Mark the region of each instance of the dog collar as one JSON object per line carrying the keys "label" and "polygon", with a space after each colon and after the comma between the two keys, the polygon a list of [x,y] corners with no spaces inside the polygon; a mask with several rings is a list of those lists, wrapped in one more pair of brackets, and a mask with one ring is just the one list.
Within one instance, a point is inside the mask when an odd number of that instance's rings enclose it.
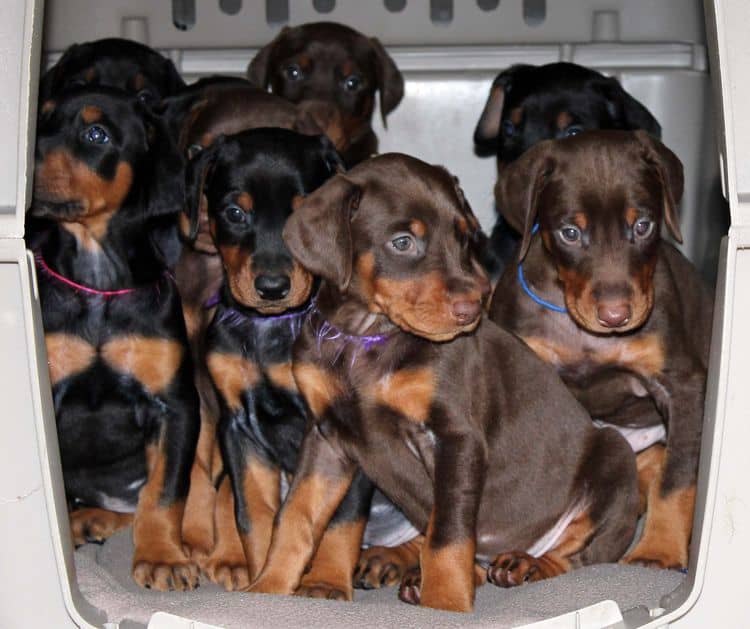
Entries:
{"label": "dog collar", "polygon": [[[547,301],[534,293],[526,281],[523,269],[523,264],[519,261],[517,269],[517,275],[519,283],[523,291],[536,303],[550,310],[560,313],[567,313],[566,307],[557,305]],[[533,235],[537,233],[539,229],[539,225],[537,222],[533,227],[531,233]]]}
{"label": "dog collar", "polygon": [[[288,321],[294,321],[303,319],[311,313],[315,305],[315,298],[313,297],[304,309],[291,312],[287,312],[276,315],[265,315],[258,313],[249,314],[230,306],[225,306],[222,316],[222,320],[231,318],[237,320],[255,319],[266,322],[290,320]],[[209,309],[221,303],[221,297],[220,292],[218,292],[204,302],[203,309]]]}
{"label": "dog collar", "polygon": [[326,319],[315,305],[309,320],[315,336],[318,353],[320,355],[323,342],[334,342],[339,344],[330,363],[335,364],[348,347],[353,347],[351,362],[352,367],[362,351],[367,352],[383,344],[390,338],[391,334],[363,335],[356,335],[345,333]]}
{"label": "dog collar", "polygon": [[46,262],[43,257],[40,251],[35,251],[34,256],[37,267],[42,270],[46,274],[58,281],[77,291],[108,298],[130,294],[140,289],[138,288],[130,288],[115,290],[101,290],[86,286],[69,279],[53,270]]}

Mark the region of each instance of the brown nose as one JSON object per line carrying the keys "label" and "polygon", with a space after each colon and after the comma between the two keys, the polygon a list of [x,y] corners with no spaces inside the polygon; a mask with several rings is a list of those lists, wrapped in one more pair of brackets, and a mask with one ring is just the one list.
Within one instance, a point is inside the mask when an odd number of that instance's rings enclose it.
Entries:
{"label": "brown nose", "polygon": [[453,302],[452,307],[452,314],[460,325],[467,325],[475,321],[481,314],[481,301],[469,301],[463,300]]}
{"label": "brown nose", "polygon": [[613,328],[620,327],[628,323],[632,315],[631,306],[626,303],[621,303],[617,304],[606,304],[598,306],[597,314],[598,320],[604,327]]}

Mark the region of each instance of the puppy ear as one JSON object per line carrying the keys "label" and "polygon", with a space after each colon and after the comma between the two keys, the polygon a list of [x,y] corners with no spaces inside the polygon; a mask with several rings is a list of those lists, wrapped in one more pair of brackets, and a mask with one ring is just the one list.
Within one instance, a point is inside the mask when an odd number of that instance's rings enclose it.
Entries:
{"label": "puppy ear", "polygon": [[537,144],[508,165],[499,174],[498,181],[495,186],[495,194],[497,206],[508,223],[522,235],[522,239],[519,251],[519,262],[523,260],[528,250],[537,216],[537,206],[540,194],[547,184],[556,164],[552,151],[553,141],[547,140]]}
{"label": "puppy ear", "polygon": [[594,87],[602,94],[606,101],[608,112],[612,118],[622,129],[629,130],[643,129],[656,138],[661,138],[661,126],[647,108],[627,92],[623,88],[616,78],[605,78],[594,83]]}
{"label": "puppy ear", "polygon": [[167,93],[162,95],[162,97],[174,95],[187,86],[186,84],[177,70],[172,60],[168,58],[164,58],[163,69],[164,76]]}
{"label": "puppy ear", "polygon": [[305,198],[301,206],[293,212],[287,221],[283,231],[283,238],[292,255],[310,272],[336,284],[341,292],[346,291],[351,281],[353,249],[351,230],[351,214],[358,206],[362,189],[343,175],[339,173]]}
{"label": "puppy ear", "polygon": [[152,216],[175,214],[182,210],[185,200],[185,194],[184,171],[185,163],[164,120],[139,104],[145,121],[150,160],[150,175],[151,187],[149,191],[148,206],[148,213]]}
{"label": "puppy ear", "polygon": [[200,223],[200,217],[204,188],[210,181],[210,177],[214,167],[218,150],[224,142],[224,135],[219,135],[210,146],[199,153],[188,163],[185,174],[186,190],[186,199],[185,210],[189,219],[189,229],[188,238],[189,242],[194,242],[197,236]]}
{"label": "puppy ear", "polygon": [[346,167],[334,143],[325,135],[320,135],[319,139],[321,146],[323,159],[327,167],[330,174],[333,175],[344,173],[346,171]]}
{"label": "puppy ear", "polygon": [[247,77],[249,82],[255,86],[265,90],[268,86],[270,82],[269,71],[270,59],[274,50],[281,40],[285,37],[291,29],[286,25],[273,40],[265,46],[259,50],[250,62],[247,69]]}
{"label": "puppy ear", "polygon": [[682,197],[684,184],[683,165],[677,156],[661,142],[642,130],[637,130],[635,134],[639,142],[644,148],[644,159],[649,166],[654,168],[661,182],[664,213],[664,219],[669,232],[678,243],[683,242],[677,211],[677,207]]}
{"label": "puppy ear", "polygon": [[376,61],[375,67],[380,99],[380,112],[384,127],[386,126],[386,116],[395,109],[402,99],[404,94],[404,80],[402,75],[395,63],[377,38],[370,38],[370,43],[374,52]]}
{"label": "puppy ear", "polygon": [[39,82],[38,96],[40,104],[58,95],[63,88],[63,83],[67,74],[67,68],[71,61],[77,57],[79,52],[83,45],[79,44],[71,44],[65,51],[57,63],[46,71],[42,76]]}
{"label": "puppy ear", "polygon": [[506,96],[511,91],[514,79],[521,73],[529,70],[532,66],[519,64],[513,66],[499,74],[494,80],[487,100],[474,132],[474,143],[481,152],[493,152],[496,147],[496,142],[500,132],[500,123]]}

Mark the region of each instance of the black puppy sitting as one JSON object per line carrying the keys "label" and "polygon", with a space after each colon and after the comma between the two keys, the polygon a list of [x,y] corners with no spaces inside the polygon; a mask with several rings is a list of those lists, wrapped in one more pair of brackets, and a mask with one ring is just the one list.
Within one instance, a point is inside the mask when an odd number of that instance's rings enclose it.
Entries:
{"label": "black puppy sitting", "polygon": [[[228,476],[220,481],[216,512],[216,546],[203,567],[209,578],[232,590],[245,588],[256,577],[265,561],[274,518],[279,507],[281,475],[294,473],[306,424],[304,403],[296,388],[291,369],[291,347],[312,306],[313,278],[289,253],[280,235],[288,218],[306,195],[343,167],[340,158],[327,138],[306,136],[288,130],[265,128],[219,137],[190,163],[187,174],[189,207],[195,234],[203,194],[207,201],[210,234],[222,259],[224,279],[215,316],[207,332],[206,351],[209,371],[220,399],[221,412],[218,433],[224,467]],[[352,573],[369,504],[369,482],[362,478],[336,520],[300,590],[310,596],[351,597]]]}
{"label": "black puppy sitting", "polygon": [[[481,155],[497,154],[498,176],[502,177],[504,166],[513,161],[529,148],[542,140],[574,136],[584,130],[601,129],[645,130],[658,139],[661,135],[661,126],[644,106],[625,91],[617,80],[577,64],[561,62],[541,66],[515,65],[499,74],[493,82],[488,99],[475,129],[474,140],[477,152]],[[490,237],[484,261],[488,271],[494,277],[498,277],[506,263],[512,256],[519,237],[499,215]]]}
{"label": "black puppy sitting", "polygon": [[160,123],[134,98],[104,88],[75,92],[43,108],[38,125],[34,193],[31,214],[44,220],[48,230],[39,236],[35,252],[49,366],[67,498],[75,544],[102,540],[133,521],[134,544],[133,577],[140,585],[157,589],[190,589],[197,584],[197,570],[183,550],[182,520],[198,433],[198,408],[179,297],[171,276],[165,273],[143,232],[149,217],[179,212],[184,198],[183,164]]}

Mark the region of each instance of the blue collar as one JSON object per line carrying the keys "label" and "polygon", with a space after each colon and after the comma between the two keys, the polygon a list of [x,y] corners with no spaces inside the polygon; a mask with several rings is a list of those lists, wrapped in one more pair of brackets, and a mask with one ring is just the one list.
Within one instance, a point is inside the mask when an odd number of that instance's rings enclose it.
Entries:
{"label": "blue collar", "polygon": [[[519,262],[517,269],[517,275],[519,283],[523,291],[536,303],[550,310],[560,313],[567,313],[567,309],[563,306],[559,306],[543,299],[533,292],[526,281],[523,270],[522,262]],[[536,234],[539,229],[539,225],[537,222],[532,229],[532,235]]]}

